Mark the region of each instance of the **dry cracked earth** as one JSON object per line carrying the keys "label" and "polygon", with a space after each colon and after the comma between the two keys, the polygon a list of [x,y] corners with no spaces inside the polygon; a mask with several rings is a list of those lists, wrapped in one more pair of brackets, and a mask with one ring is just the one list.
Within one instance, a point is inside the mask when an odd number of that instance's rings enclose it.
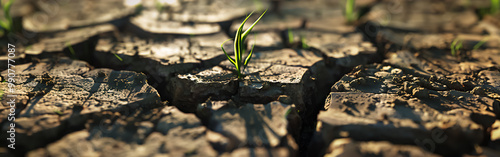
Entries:
{"label": "dry cracked earth", "polygon": [[[117,156],[143,157],[150,156],[341,156],[412,156],[461,156],[465,157],[500,156],[500,14],[479,16],[480,10],[489,7],[489,0],[466,1],[434,0],[357,0],[356,4],[360,19],[352,23],[346,23],[343,14],[343,0],[281,0],[259,1],[227,0],[180,0],[161,8],[152,0],[144,0],[139,4],[130,4],[130,0],[99,1],[95,0],[69,2],[65,0],[45,1],[19,0],[14,3],[13,20],[23,24],[24,34],[17,41],[16,66],[15,151],[7,148],[8,115],[11,111],[5,94],[8,87],[7,48],[2,47],[0,55],[1,83],[0,127],[1,131],[0,156],[56,157]],[[233,36],[243,17],[253,10],[264,8],[270,9],[254,29],[247,42],[248,47],[255,45],[254,54],[240,81],[233,72],[235,68],[221,51],[221,43]],[[464,44],[453,56],[450,46],[457,38]],[[0,41],[2,46],[13,40],[11,36],[3,36]],[[228,42],[223,46],[232,53],[232,43]],[[252,16],[249,21],[255,21],[258,16]]]}

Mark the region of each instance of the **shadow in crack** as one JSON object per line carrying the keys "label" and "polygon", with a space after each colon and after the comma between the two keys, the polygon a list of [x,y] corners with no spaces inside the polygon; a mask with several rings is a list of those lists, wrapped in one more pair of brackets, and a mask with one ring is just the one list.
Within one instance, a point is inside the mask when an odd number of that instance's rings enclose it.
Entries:
{"label": "shadow in crack", "polygon": [[250,156],[258,156],[258,154],[262,155],[261,149],[264,148],[268,156],[273,156],[273,150],[280,147],[289,147],[288,142],[286,139],[288,132],[287,127],[288,123],[287,118],[288,105],[282,104],[276,102],[277,104],[269,103],[271,104],[246,104],[239,108],[235,108],[219,110],[213,114],[209,124],[210,129],[223,135],[228,138],[232,146],[224,148],[226,150],[218,150],[221,152],[234,151],[238,149],[247,149]]}

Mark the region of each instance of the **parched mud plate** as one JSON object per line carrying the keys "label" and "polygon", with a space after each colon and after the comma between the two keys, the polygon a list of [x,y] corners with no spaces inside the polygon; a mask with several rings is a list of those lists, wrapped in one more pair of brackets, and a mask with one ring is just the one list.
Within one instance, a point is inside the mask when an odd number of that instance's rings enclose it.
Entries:
{"label": "parched mud plate", "polygon": [[94,118],[95,122],[86,123],[89,127],[86,129],[68,134],[59,140],[50,144],[46,147],[29,152],[27,156],[31,157],[44,156],[58,156],[69,153],[75,156],[157,156],[165,155],[168,156],[182,156],[188,154],[192,156],[217,156],[217,151],[210,145],[210,140],[213,135],[200,121],[194,114],[189,114],[183,113],[175,108],[167,106],[160,111],[147,112],[140,114],[149,115],[153,118],[147,118],[135,117],[135,119],[142,119],[142,121],[121,118],[117,117],[111,113],[98,118]]}
{"label": "parched mud plate", "polygon": [[170,6],[173,9],[171,13],[172,20],[176,21],[187,22],[218,22],[229,21],[236,18],[241,17],[252,11],[257,9],[268,8],[268,1],[259,1],[237,0],[199,0],[195,1],[185,0],[174,0],[165,4],[165,8]]}
{"label": "parched mud plate", "polygon": [[93,58],[97,64],[106,67],[146,72],[155,76],[167,77],[175,73],[185,73],[197,67],[202,66],[214,65],[223,60],[224,54],[220,52],[220,44],[229,38],[223,33],[218,33],[209,35],[191,36],[163,35],[151,37],[154,39],[146,39],[138,37],[134,35],[124,35],[117,37],[112,35],[103,37],[97,42],[96,50],[93,54]]}
{"label": "parched mud plate", "polygon": [[207,34],[216,33],[221,30],[220,25],[216,23],[199,23],[185,22],[173,21],[166,19],[162,19],[161,16],[157,10],[143,10],[141,14],[137,16],[130,19],[130,23],[146,31],[151,33],[162,34],[189,34],[187,35],[196,34]]}
{"label": "parched mud plate", "polygon": [[[117,31],[116,27],[110,24],[105,24],[101,25],[87,27],[72,29],[55,33],[40,34],[40,40],[36,43],[25,49],[25,54],[32,55],[39,55],[45,52],[60,52],[64,50],[79,44],[84,43],[94,37],[102,33]],[[82,56],[82,53],[89,53],[88,51],[82,52],[78,49],[74,48],[74,52],[78,54],[72,54],[75,55]]]}
{"label": "parched mud plate", "polygon": [[23,19],[23,25],[24,29],[35,32],[49,32],[65,30],[69,28],[87,26],[111,21],[126,17],[135,13],[136,8],[131,6],[125,6],[123,0],[108,0],[104,1],[96,0],[74,1],[61,0],[57,1],[36,1],[35,3],[38,8],[42,9],[24,18]]}
{"label": "parched mud plate", "polygon": [[442,32],[468,32],[479,20],[476,14],[472,9],[457,11],[460,6],[456,5],[450,6],[449,2],[442,0],[419,0],[415,1],[388,1],[377,4],[370,10],[364,18],[368,21],[378,24],[380,26],[392,28],[400,30],[424,32],[431,32],[435,33]]}
{"label": "parched mud plate", "polygon": [[170,106],[163,107],[159,112],[155,109],[145,112],[139,117],[129,118],[120,113],[104,112],[93,117],[86,124],[87,128],[80,131],[73,132],[46,146],[29,152],[27,156],[31,157],[42,156],[56,156],[69,153],[76,156],[98,156],[102,155],[125,156],[156,156],[160,155],[175,156],[235,156],[251,156],[255,153],[271,152],[280,156],[297,154],[298,148],[294,140],[289,133],[290,129],[287,124],[298,122],[288,118],[296,115],[289,105],[274,102],[270,104],[248,104],[241,108],[224,108],[213,112],[211,116],[207,118],[210,123],[205,125],[195,114],[181,112],[176,107]]}
{"label": "parched mud plate", "polygon": [[[288,15],[282,15],[271,13],[266,13],[266,16],[262,17],[262,18],[259,22],[259,24],[255,26],[252,30],[253,32],[266,31],[275,30],[273,31],[281,30],[285,30],[291,28],[300,28],[302,25],[304,21],[302,18],[294,16]],[[259,13],[254,13],[254,15],[248,19],[244,26],[244,30],[250,27],[253,23],[253,21],[257,20],[259,17]],[[236,32],[236,31],[239,27],[243,21],[245,19],[240,19],[235,21],[234,21],[231,26],[231,32]]]}
{"label": "parched mud plate", "polygon": [[[456,65],[440,67],[435,65],[444,65],[428,63],[429,53],[422,53],[417,59],[410,52],[402,51],[394,54],[382,64],[377,64],[357,67],[332,86],[332,91],[324,104],[327,110],[319,114],[318,132],[312,144],[312,148],[323,148],[316,151],[321,155],[328,152],[325,146],[339,138],[348,138],[358,141],[387,141],[399,145],[412,145],[424,148],[426,152],[449,156],[454,156],[476,151],[475,145],[489,142],[491,134],[488,130],[492,128],[500,114],[500,104],[497,96],[499,92],[498,85],[497,78],[500,75],[496,67],[481,67],[461,70],[451,69],[444,71],[437,70],[457,67],[456,63],[449,63]],[[432,139],[434,143],[432,147],[423,146],[422,141]],[[435,57],[434,59],[439,61],[444,57]],[[447,138],[441,141],[440,138]],[[435,136],[440,133],[440,137]],[[474,62],[470,64],[479,64]]]}
{"label": "parched mud plate", "polygon": [[[135,72],[125,71],[115,71],[108,69],[99,69],[91,70],[88,64],[82,61],[77,61],[66,58],[59,59],[46,59],[36,63],[30,63],[16,66],[15,70],[21,72],[16,75],[16,107],[15,112],[17,116],[15,121],[16,129],[16,137],[20,149],[30,150],[45,145],[51,141],[61,137],[69,131],[84,127],[84,122],[93,115],[107,111],[124,112],[129,112],[140,108],[149,109],[165,105],[161,101],[157,91],[146,82],[146,76]],[[2,118],[0,123],[5,126],[11,124],[6,122],[10,110],[2,110],[0,114]],[[5,95],[3,94],[1,104],[2,108],[10,108]],[[7,89],[7,82],[0,83],[1,89]],[[1,76],[6,77],[8,71],[3,71]],[[3,127],[2,131],[4,131],[9,127]]]}

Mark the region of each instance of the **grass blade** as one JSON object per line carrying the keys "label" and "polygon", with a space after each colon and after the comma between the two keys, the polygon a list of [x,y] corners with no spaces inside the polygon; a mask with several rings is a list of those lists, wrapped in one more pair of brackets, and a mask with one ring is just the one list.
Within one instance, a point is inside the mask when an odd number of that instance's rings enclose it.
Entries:
{"label": "grass blade", "polygon": [[123,62],[123,59],[117,55],[118,54],[113,53],[115,57],[119,60]]}
{"label": "grass blade", "polygon": [[483,45],[489,40],[489,37],[486,37],[484,38],[478,43],[473,47],[473,50],[477,50],[478,49]]}
{"label": "grass blade", "polygon": [[76,55],[74,49],[73,49],[71,44],[68,42],[67,41],[66,45],[70,52],[73,56],[74,58]]}
{"label": "grass blade", "polygon": [[267,12],[267,8],[258,19],[244,32],[242,36],[244,41],[244,38],[245,40],[247,36],[253,28],[261,19],[265,14]]}
{"label": "grass blade", "polygon": [[9,25],[7,21],[0,21],[0,27],[1,27],[6,30],[9,31],[10,29],[10,23]]}
{"label": "grass blade", "polygon": [[5,16],[6,21],[0,21],[3,28],[9,32],[10,32],[12,28],[11,24],[12,26],[12,16],[11,18],[10,13],[11,5],[12,5],[14,0],[10,0],[5,4],[3,4],[4,18]]}
{"label": "grass blade", "polygon": [[454,39],[453,42],[452,42],[450,47],[452,56],[455,56],[456,52],[456,45],[458,41],[458,39]]}
{"label": "grass blade", "polygon": [[490,9],[491,14],[493,14],[497,13],[500,9],[500,0],[491,0],[491,11]]}
{"label": "grass blade", "polygon": [[240,65],[242,53],[241,51],[242,49],[241,32],[242,31],[241,27],[240,27],[237,32],[235,42],[235,57],[236,67],[238,71],[239,69],[241,65]]}
{"label": "grass blade", "polygon": [[245,67],[249,64],[248,63],[250,60],[252,56],[255,45],[255,43],[252,47],[252,48],[249,54],[246,58],[244,64],[244,68],[247,68]]}
{"label": "grass blade", "polygon": [[346,13],[345,12],[347,20],[349,22],[351,22],[355,20],[354,14],[354,10],[355,0],[347,0],[346,5],[346,9],[345,7]]}
{"label": "grass blade", "polygon": [[223,46],[227,41],[231,40],[233,39],[229,39],[225,41],[221,44],[221,47],[226,56],[231,63],[236,66],[235,60],[233,58],[228,55]]}

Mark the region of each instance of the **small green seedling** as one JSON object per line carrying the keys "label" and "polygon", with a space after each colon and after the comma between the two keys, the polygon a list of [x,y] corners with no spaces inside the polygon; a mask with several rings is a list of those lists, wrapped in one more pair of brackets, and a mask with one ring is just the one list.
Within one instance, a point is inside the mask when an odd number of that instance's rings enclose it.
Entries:
{"label": "small green seedling", "polygon": [[301,41],[302,49],[308,49],[309,47],[306,42],[306,40],[304,36],[301,36]]}
{"label": "small green seedling", "polygon": [[0,100],[2,100],[3,99],[4,91],[0,89]]}
{"label": "small green seedling", "polygon": [[292,109],[293,108],[289,108],[285,113],[284,117],[287,118],[290,113],[291,113]]}
{"label": "small green seedling", "polygon": [[346,2],[345,13],[345,17],[348,23],[351,23],[357,19],[357,15],[354,10],[355,6],[355,0],[347,0]]}
{"label": "small green seedling", "polygon": [[62,114],[64,113],[59,110],[54,110],[53,112],[61,116],[62,115],[64,115]]}
{"label": "small green seedling", "polygon": [[69,50],[73,57],[75,57],[76,54],[75,53],[74,49],[73,49],[71,44],[68,42],[65,44],[66,46]]}
{"label": "small green seedling", "polygon": [[[288,40],[289,44],[293,46],[297,45],[302,47],[302,49],[306,49],[310,47],[306,44],[306,40],[304,36],[303,35],[299,35],[300,39],[300,42],[296,43],[295,42],[293,31],[289,28],[288,29]],[[301,45],[298,45],[299,44]]]}
{"label": "small green seedling", "polygon": [[495,14],[499,12],[497,11],[500,11],[500,0],[491,0],[491,5],[490,12],[491,14]]}
{"label": "small green seedling", "polygon": [[252,48],[249,53],[245,60],[243,60],[243,53],[246,51],[244,47],[244,42],[246,38],[255,25],[258,23],[267,11],[267,8],[258,19],[244,32],[243,31],[243,27],[244,25],[248,19],[253,13],[253,12],[248,15],[244,21],[241,24],[236,33],[234,41],[234,53],[235,57],[234,59],[228,55],[224,48],[224,43],[232,39],[227,40],[222,43],[221,47],[223,51],[228,59],[236,68],[237,75],[238,79],[242,79],[242,73],[241,73],[248,64],[252,56],[253,50],[255,45],[252,46]]}
{"label": "small green seedling", "polygon": [[461,40],[457,38],[452,42],[450,49],[451,49],[451,54],[454,56],[456,56],[459,51],[463,46],[463,40]]}
{"label": "small green seedling", "polygon": [[115,57],[119,60],[123,62],[123,59],[117,55],[118,54],[113,53]]}
{"label": "small green seedling", "polygon": [[292,31],[289,27],[288,29],[288,36],[289,42],[290,44],[294,43],[294,36]]}
{"label": "small green seedling", "polygon": [[[3,11],[4,15],[4,19],[2,20],[0,20],[0,26],[5,30],[8,32],[12,32],[13,23],[12,18],[10,15],[10,10],[12,5],[14,1],[15,0],[10,0],[5,3],[6,4],[1,4],[2,6]],[[1,0],[0,0],[0,4],[1,2]]]}
{"label": "small green seedling", "polygon": [[484,38],[473,47],[473,50],[477,50],[489,40],[489,37],[486,37]]}
{"label": "small green seedling", "polygon": [[162,12],[164,10],[164,6],[163,3],[159,2],[160,1],[155,1],[155,6],[158,12]]}

